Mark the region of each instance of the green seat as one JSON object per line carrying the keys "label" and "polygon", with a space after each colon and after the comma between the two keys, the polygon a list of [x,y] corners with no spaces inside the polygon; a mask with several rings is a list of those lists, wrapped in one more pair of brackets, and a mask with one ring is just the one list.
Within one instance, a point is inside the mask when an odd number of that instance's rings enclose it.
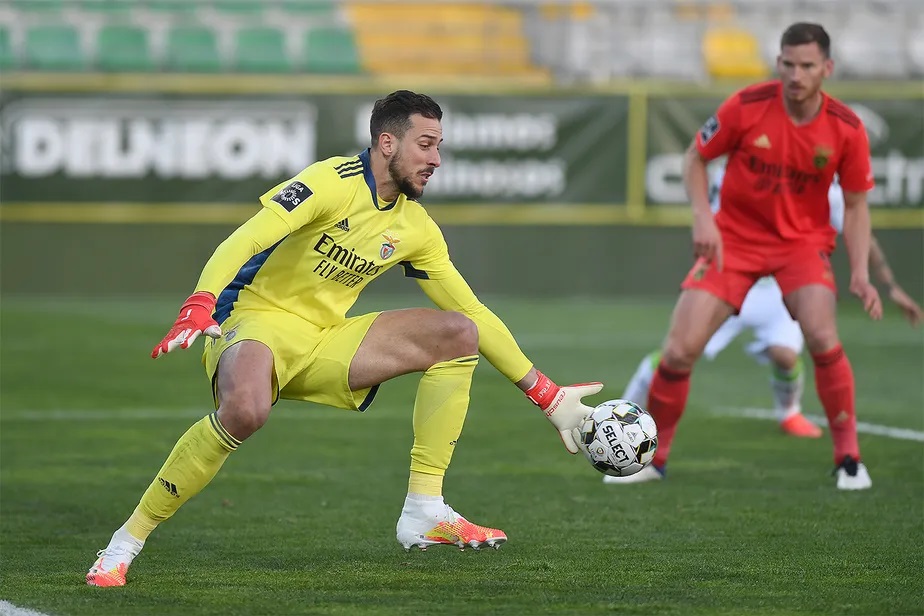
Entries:
{"label": "green seat", "polygon": [[107,71],[121,72],[136,71],[151,71],[153,66],[149,51],[147,34],[146,30],[131,26],[112,25],[103,27],[100,31],[98,39],[98,55],[97,64],[100,69]]}
{"label": "green seat", "polygon": [[23,11],[32,11],[57,12],[61,10],[63,4],[63,0],[13,0],[13,6],[17,9]]}
{"label": "green seat", "polygon": [[183,72],[217,72],[221,70],[221,59],[218,51],[217,38],[213,30],[204,27],[192,26],[180,26],[172,29],[168,34],[167,44],[166,63],[168,69]]}
{"label": "green seat", "polygon": [[85,11],[92,12],[99,12],[111,14],[124,14],[129,13],[135,4],[133,1],[125,0],[82,0],[80,3],[80,8]]}
{"label": "green seat", "polygon": [[187,13],[194,13],[199,6],[200,2],[189,0],[144,0],[145,7],[151,10],[167,13],[182,14]]}
{"label": "green seat", "polygon": [[337,11],[337,5],[329,0],[281,0],[279,6],[286,12],[298,13],[309,16],[327,17],[331,17],[335,15]]}
{"label": "green seat", "polygon": [[285,72],[291,69],[291,64],[285,50],[283,33],[275,28],[263,27],[255,27],[238,30],[235,39],[235,67],[239,70],[247,72]]}
{"label": "green seat", "polygon": [[8,70],[14,67],[16,63],[16,59],[12,47],[8,30],[4,27],[0,27],[0,70]]}
{"label": "green seat", "polygon": [[352,30],[341,28],[318,28],[309,31],[306,35],[305,46],[305,69],[310,72],[321,73],[337,73],[354,74],[362,72],[358,52]]}
{"label": "green seat", "polygon": [[78,33],[74,28],[64,25],[51,25],[49,26],[34,26],[27,31],[25,42],[25,63],[28,67],[43,70],[74,71],[82,70],[85,65]]}
{"label": "green seat", "polygon": [[261,2],[254,0],[212,0],[212,4],[216,10],[226,14],[251,15],[257,15],[262,12],[263,6]]}

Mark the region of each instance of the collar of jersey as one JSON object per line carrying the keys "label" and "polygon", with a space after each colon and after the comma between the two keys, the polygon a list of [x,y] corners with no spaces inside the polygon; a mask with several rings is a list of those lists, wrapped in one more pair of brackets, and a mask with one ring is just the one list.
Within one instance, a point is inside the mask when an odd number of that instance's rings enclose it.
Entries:
{"label": "collar of jersey", "polygon": [[373,206],[380,211],[386,211],[394,208],[397,202],[400,197],[400,193],[393,202],[380,207],[377,193],[375,179],[372,172],[372,167],[370,157],[370,149],[368,148],[357,156],[362,163],[363,167],[363,176],[367,185],[370,189]]}

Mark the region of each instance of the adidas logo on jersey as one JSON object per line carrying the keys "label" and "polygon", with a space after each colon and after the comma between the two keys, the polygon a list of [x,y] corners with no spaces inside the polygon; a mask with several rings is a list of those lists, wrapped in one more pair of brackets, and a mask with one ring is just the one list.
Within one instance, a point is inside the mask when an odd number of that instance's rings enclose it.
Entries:
{"label": "adidas logo on jersey", "polygon": [[350,229],[347,217],[335,225],[336,228],[341,230],[347,233]]}
{"label": "adidas logo on jersey", "polygon": [[765,134],[761,134],[758,138],[754,140],[753,145],[756,147],[764,149],[771,149],[771,143],[768,136]]}

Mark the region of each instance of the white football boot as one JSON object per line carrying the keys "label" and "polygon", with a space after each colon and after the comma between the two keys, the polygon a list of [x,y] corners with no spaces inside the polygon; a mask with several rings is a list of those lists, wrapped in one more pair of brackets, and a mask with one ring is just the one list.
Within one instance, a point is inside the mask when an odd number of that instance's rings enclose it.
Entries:
{"label": "white football boot", "polygon": [[661,480],[664,478],[665,472],[652,464],[644,468],[640,471],[632,475],[620,477],[607,475],[603,476],[603,484],[610,484],[619,485],[639,483]]}
{"label": "white football boot", "polygon": [[841,490],[861,490],[871,488],[872,482],[866,467],[863,463],[856,460],[851,456],[847,455],[843,459],[834,472],[837,478],[837,488]]}
{"label": "white football boot", "polygon": [[119,529],[113,536],[108,546],[97,553],[97,559],[86,575],[86,581],[88,585],[102,587],[124,586],[126,582],[126,576],[129,565],[142,549],[144,542],[133,537],[126,531]]}
{"label": "white football boot", "polygon": [[407,497],[396,527],[397,541],[408,551],[415,546],[424,551],[431,545],[455,545],[464,550],[467,546],[476,549],[486,546],[496,549],[507,540],[506,534],[501,530],[480,526],[470,522],[456,512],[440,498],[429,500],[418,500]]}

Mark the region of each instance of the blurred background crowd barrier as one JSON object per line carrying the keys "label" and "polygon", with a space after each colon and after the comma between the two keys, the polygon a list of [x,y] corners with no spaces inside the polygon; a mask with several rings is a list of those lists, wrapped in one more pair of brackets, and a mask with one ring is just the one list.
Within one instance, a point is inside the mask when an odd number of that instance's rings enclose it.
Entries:
{"label": "blurred background crowd barrier", "polygon": [[877,187],[871,195],[876,231],[889,235],[890,255],[920,298],[924,205],[924,2],[913,0],[642,0],[466,2],[360,2],[329,0],[0,0],[0,207],[3,292],[178,292],[188,289],[214,245],[255,210],[258,195],[317,159],[358,152],[368,145],[368,115],[374,99],[404,86],[434,95],[445,109],[444,165],[429,186],[424,202],[448,235],[457,262],[479,290],[537,292],[521,273],[541,265],[561,274],[564,293],[672,293],[689,262],[688,209],[680,177],[682,153],[699,126],[733,89],[771,76],[782,30],[795,20],[819,21],[831,32],[837,75],[830,88],[863,118],[870,136]]}

